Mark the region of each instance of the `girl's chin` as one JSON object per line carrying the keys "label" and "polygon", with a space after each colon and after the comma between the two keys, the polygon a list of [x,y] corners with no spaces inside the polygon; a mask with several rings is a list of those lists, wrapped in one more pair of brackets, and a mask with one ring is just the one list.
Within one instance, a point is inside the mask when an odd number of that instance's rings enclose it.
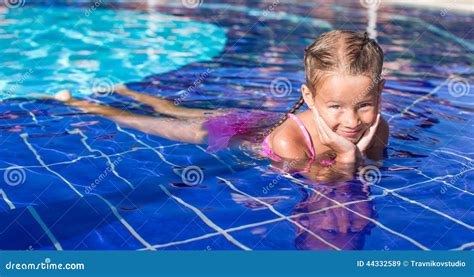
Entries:
{"label": "girl's chin", "polygon": [[356,143],[360,140],[361,136],[360,135],[354,136],[356,137],[352,136],[349,136],[341,135],[345,138],[350,141],[354,143]]}

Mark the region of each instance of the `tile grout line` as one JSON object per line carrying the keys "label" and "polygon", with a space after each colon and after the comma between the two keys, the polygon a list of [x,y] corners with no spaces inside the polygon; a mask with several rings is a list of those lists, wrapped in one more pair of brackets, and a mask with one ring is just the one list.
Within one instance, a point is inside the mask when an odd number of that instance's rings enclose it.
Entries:
{"label": "tile grout line", "polygon": [[474,227],[462,221],[452,217],[440,211],[430,207],[422,203],[412,200],[397,193],[392,191],[388,192],[390,193],[396,197],[401,199],[407,202],[421,207],[448,219],[471,230],[474,230]]}
{"label": "tile grout line", "polygon": [[474,246],[474,242],[468,242],[470,243],[466,243],[456,248],[450,250],[458,251],[461,250],[466,250],[466,248],[472,247]]}
{"label": "tile grout line", "polygon": [[169,165],[173,166],[177,166],[177,165],[168,161],[161,152],[157,151],[156,149],[145,143],[141,140],[136,137],[136,135],[130,132],[123,130],[116,122],[115,124],[116,128],[121,132],[126,134],[133,138],[135,141],[156,153],[160,158],[162,161]]}
{"label": "tile grout line", "polygon": [[11,209],[16,209],[15,205],[9,200],[4,190],[0,188],[0,193],[2,196],[2,197],[6,203],[10,208]]}
{"label": "tile grout line", "polygon": [[82,143],[88,150],[90,153],[96,152],[100,153],[101,157],[105,158],[106,159],[111,170],[116,177],[124,181],[131,189],[135,189],[135,188],[132,183],[120,175],[116,170],[115,165],[112,161],[108,155],[107,155],[102,151],[97,149],[93,149],[86,141],[88,137],[79,129],[75,129],[71,131],[67,130],[69,134],[78,134],[82,137],[80,139]]}
{"label": "tile grout line", "polygon": [[[343,206],[341,206],[345,209],[375,224],[381,228],[386,230],[387,231],[400,237],[405,239],[418,247],[424,250],[430,250],[430,249],[413,239],[392,229],[377,221],[371,218],[357,212],[347,207]],[[308,186],[307,188],[314,192],[331,201],[337,204],[341,204],[341,203],[335,200],[328,197],[316,190]],[[285,177],[292,180],[296,183],[304,187],[305,185],[301,181],[297,179],[292,176],[288,177]]]}
{"label": "tile grout line", "polygon": [[[218,231],[214,233],[211,233],[192,238],[179,241],[171,242],[164,244],[158,244],[151,247],[155,248],[162,248],[175,245],[188,243],[189,242],[198,241],[207,238],[216,236],[221,235]],[[229,228],[224,230],[226,232],[232,232],[244,230],[249,228],[262,226],[273,223],[280,222],[286,219],[279,217],[277,218],[268,220],[260,222],[243,225],[236,227]],[[302,216],[315,214],[336,208],[340,208],[340,205],[333,205],[309,212],[292,215],[287,218],[297,218]],[[342,204],[343,205],[350,205],[358,203],[368,202],[380,196],[372,196],[371,199],[359,200],[350,201]],[[147,250],[146,248],[137,250]]]}
{"label": "tile grout line", "polygon": [[[29,148],[33,153],[38,161],[43,167],[57,176],[67,184],[77,194],[82,198],[85,196],[78,191],[74,187],[70,182],[61,175],[55,171],[51,169],[46,165],[32,145],[28,142],[27,137],[28,139],[28,133],[24,133],[20,135]],[[151,245],[142,239],[128,223],[128,222],[119,215],[116,208],[111,205],[109,201],[97,194],[93,194],[97,196],[109,206],[114,214],[120,221],[132,234],[135,237],[146,247],[150,247]]]}
{"label": "tile grout line", "polygon": [[229,165],[223,161],[220,157],[213,153],[208,153],[204,148],[199,145],[195,145],[196,147],[197,148],[201,150],[207,154],[208,154],[212,156],[222,164],[226,166],[232,173],[235,173],[235,170]]}
{"label": "tile grout line", "polygon": [[[131,234],[141,243],[146,247],[151,248],[151,245],[137,233],[135,229],[120,215],[115,207],[106,199],[102,196],[98,194],[93,193],[90,195],[94,195],[106,203],[112,211],[113,213]],[[149,249],[152,250],[154,250],[153,249]]]}
{"label": "tile grout line", "polygon": [[323,238],[316,234],[312,231],[299,223],[291,219],[277,211],[273,206],[263,201],[258,198],[252,196],[236,188],[231,182],[226,179],[220,177],[216,177],[219,179],[224,182],[227,186],[233,190],[254,200],[267,207],[271,212],[287,221],[288,221],[309,233],[310,234],[314,237],[318,239],[325,244],[337,250],[342,250],[333,244],[327,241]]}
{"label": "tile grout line", "polygon": [[30,150],[35,156],[37,160],[44,168],[52,173],[58,177],[66,183],[75,193],[81,197],[84,197],[71,183],[60,174],[54,170],[50,169],[48,165],[46,165],[33,146],[28,142],[28,137],[29,137],[27,133],[23,133],[20,135],[24,142]]}
{"label": "tile grout line", "polygon": [[33,206],[29,205],[27,208],[31,214],[47,235],[57,250],[61,250],[62,251],[63,249],[61,245],[54,235],[42,219]]}
{"label": "tile grout line", "polygon": [[448,77],[446,80],[434,88],[433,90],[426,94],[414,100],[411,104],[407,106],[400,112],[391,116],[387,121],[388,122],[389,122],[396,117],[399,117],[406,113],[408,111],[418,103],[428,98],[438,91],[440,89],[451,80]]}
{"label": "tile grout line", "polygon": [[413,169],[413,170],[418,172],[420,176],[421,175],[429,179],[427,180],[418,182],[394,189],[389,189],[383,188],[391,192],[394,191],[398,191],[402,190],[418,185],[433,182],[440,182],[446,185],[447,186],[459,191],[470,195],[474,195],[474,193],[459,188],[443,180],[444,179],[450,177],[454,177],[465,173],[474,170],[473,168],[466,170],[453,175],[438,176],[433,178],[428,176],[421,171],[417,169]]}
{"label": "tile grout line", "polygon": [[173,198],[174,200],[190,209],[198,215],[204,222],[207,225],[217,231],[232,243],[242,249],[247,251],[252,250],[246,246],[236,240],[224,230],[213,222],[198,209],[195,207],[185,202],[185,201],[178,197],[172,194],[162,185],[160,185],[160,187],[168,196]]}
{"label": "tile grout line", "polygon": [[[79,161],[80,160],[88,158],[92,158],[97,159],[102,157],[98,157],[95,155],[86,155],[84,156],[80,156],[71,161],[57,162],[55,163],[47,164],[48,167],[53,166],[60,165],[73,164]],[[116,153],[114,154],[108,155],[108,157],[120,156],[124,154],[131,153],[141,150],[150,150],[146,147],[135,147],[135,149],[125,151]],[[31,165],[29,166],[17,166],[15,167],[20,167],[24,169],[29,168],[42,168],[45,166],[39,165]],[[165,148],[174,147],[182,144],[178,143],[176,144],[172,144],[170,145],[153,147],[154,149],[158,148],[160,149]],[[12,167],[7,167],[5,168],[0,168],[0,170],[6,170]]]}

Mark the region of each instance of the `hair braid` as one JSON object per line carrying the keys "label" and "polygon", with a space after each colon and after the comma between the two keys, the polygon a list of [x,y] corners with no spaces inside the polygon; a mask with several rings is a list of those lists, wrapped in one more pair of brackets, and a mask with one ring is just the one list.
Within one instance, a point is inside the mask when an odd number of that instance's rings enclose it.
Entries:
{"label": "hair braid", "polygon": [[275,129],[279,126],[284,123],[290,113],[293,114],[304,104],[304,99],[302,95],[299,99],[288,112],[286,112],[284,116],[283,116],[270,128],[263,133],[259,134],[259,139],[261,140],[263,139]]}
{"label": "hair braid", "polygon": [[355,55],[354,62],[360,62],[364,57],[363,58],[364,51],[364,47],[370,42],[370,38],[368,37],[368,33],[366,32],[364,32],[361,37],[359,50]]}

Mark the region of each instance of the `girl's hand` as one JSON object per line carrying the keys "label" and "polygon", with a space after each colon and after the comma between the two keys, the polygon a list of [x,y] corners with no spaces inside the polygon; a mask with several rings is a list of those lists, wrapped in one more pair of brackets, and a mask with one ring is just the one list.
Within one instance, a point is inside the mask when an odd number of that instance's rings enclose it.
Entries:
{"label": "girl's hand", "polygon": [[365,153],[369,146],[376,132],[378,126],[380,122],[380,117],[381,117],[380,113],[379,113],[374,124],[366,130],[364,134],[357,144],[357,147],[360,152],[365,157]]}
{"label": "girl's hand", "polygon": [[316,108],[314,106],[312,109],[318,132],[319,138],[321,143],[329,147],[335,151],[337,155],[336,160],[338,160],[347,163],[351,163],[355,162],[356,158],[356,153],[357,149],[355,144],[334,132],[325,122],[320,116]]}

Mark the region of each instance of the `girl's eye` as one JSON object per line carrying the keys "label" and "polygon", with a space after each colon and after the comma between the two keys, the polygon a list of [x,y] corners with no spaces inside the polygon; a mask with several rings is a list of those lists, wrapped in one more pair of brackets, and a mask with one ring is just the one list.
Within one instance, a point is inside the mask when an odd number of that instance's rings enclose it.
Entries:
{"label": "girl's eye", "polygon": [[358,108],[363,108],[368,107],[372,105],[371,103],[363,103],[359,105]]}
{"label": "girl's eye", "polygon": [[330,106],[329,107],[329,108],[336,109],[340,108],[340,106],[338,105],[332,105]]}

